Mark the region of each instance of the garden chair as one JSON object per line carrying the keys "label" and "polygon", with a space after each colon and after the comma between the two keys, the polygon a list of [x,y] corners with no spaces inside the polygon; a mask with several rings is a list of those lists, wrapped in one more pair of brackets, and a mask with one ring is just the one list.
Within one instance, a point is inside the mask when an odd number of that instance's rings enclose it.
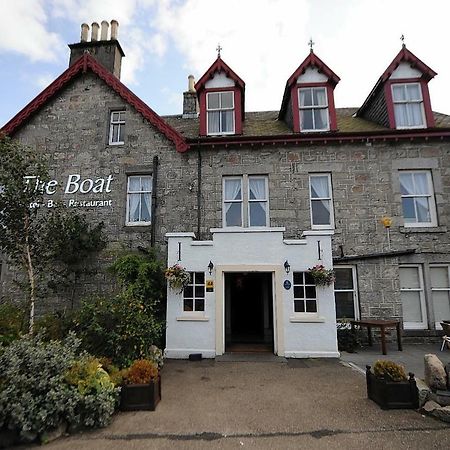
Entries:
{"label": "garden chair", "polygon": [[441,348],[441,351],[444,351],[443,350],[446,345],[449,350],[450,348],[450,323],[442,322],[441,321],[441,326],[445,334],[444,335],[442,338],[443,340]]}

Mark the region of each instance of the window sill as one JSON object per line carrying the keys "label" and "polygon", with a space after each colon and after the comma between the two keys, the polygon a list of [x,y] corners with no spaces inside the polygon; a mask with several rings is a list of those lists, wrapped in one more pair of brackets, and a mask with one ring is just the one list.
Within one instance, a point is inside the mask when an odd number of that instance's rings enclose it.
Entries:
{"label": "window sill", "polygon": [[290,317],[290,319],[289,319],[291,323],[323,323],[325,322],[325,318],[320,316],[314,315],[313,314],[311,318],[306,315],[295,315]]}
{"label": "window sill", "polygon": [[446,233],[447,231],[447,227],[445,226],[440,226],[418,227],[414,227],[401,226],[399,229],[400,233],[406,234],[417,233]]}
{"label": "window sill", "polygon": [[114,143],[110,142],[109,141],[108,146],[124,146],[125,144],[125,142],[120,142]]}
{"label": "window sill", "polygon": [[205,322],[209,321],[209,317],[203,316],[198,316],[194,315],[192,316],[181,316],[176,318],[177,321],[184,321],[201,322]]}

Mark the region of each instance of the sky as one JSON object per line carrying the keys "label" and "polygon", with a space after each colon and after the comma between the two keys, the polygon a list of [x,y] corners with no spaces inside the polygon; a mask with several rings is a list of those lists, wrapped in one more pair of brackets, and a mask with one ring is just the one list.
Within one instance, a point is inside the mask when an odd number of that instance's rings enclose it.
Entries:
{"label": "sky", "polygon": [[314,42],[314,51],[341,79],[335,90],[336,107],[356,107],[362,104],[378,79],[401,48],[400,36],[404,34],[406,47],[439,74],[429,84],[432,109],[450,115],[450,60],[446,51],[449,40],[448,23],[450,4],[448,0],[309,0],[25,0],[0,0],[0,127],[6,123],[68,67],[69,50],[66,44],[80,42],[80,24],[116,19],[119,23],[118,39],[126,55],[122,63],[122,82],[160,115],[178,114],[182,113],[182,92],[187,90],[187,76],[192,73],[197,81],[217,58],[216,47],[220,42],[222,59],[246,82],[246,111],[279,110],[286,81],[308,54],[310,37]]}

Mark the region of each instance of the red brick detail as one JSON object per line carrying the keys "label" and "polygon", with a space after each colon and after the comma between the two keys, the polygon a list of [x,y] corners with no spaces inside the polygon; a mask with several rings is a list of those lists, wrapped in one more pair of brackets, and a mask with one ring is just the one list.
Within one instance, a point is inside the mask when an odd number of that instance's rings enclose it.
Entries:
{"label": "red brick detail", "polygon": [[90,55],[86,52],[70,67],[64,72],[7,123],[1,130],[5,135],[12,135],[19,128],[42,106],[46,103],[70,81],[79,74],[90,70],[100,78],[137,111],[171,141],[173,142],[178,152],[184,152],[188,150],[189,146],[181,134],[179,133],[168,124],[156,113],[112,74],[107,70]]}

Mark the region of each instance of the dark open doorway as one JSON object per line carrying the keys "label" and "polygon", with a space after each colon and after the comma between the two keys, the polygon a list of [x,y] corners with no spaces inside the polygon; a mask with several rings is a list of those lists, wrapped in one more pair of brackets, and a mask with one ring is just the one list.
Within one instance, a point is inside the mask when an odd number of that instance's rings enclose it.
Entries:
{"label": "dark open doorway", "polygon": [[225,341],[225,350],[229,352],[240,351],[244,352],[255,351],[268,351],[273,352],[273,306],[272,273],[268,272],[238,272],[238,273],[225,273],[225,322],[226,326]]}

